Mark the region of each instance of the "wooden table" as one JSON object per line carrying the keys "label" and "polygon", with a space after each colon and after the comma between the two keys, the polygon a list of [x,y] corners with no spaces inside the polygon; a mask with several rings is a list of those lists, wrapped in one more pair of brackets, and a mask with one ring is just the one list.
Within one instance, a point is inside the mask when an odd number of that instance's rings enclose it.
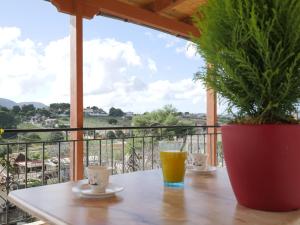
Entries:
{"label": "wooden table", "polygon": [[162,224],[169,225],[219,225],[242,225],[246,224],[253,225],[259,225],[300,224],[300,211],[296,211],[285,213],[274,213],[252,210],[238,205],[231,189],[225,169],[219,169],[214,176],[208,176],[198,175],[191,173],[186,175],[185,185],[184,189],[177,189],[165,188],[162,183],[162,176],[159,170],[152,171],[138,172],[128,174],[112,176],[110,181],[125,187],[125,191],[121,192],[115,197],[103,200],[80,199],[71,192],[72,182],[51,185],[14,191],[9,194],[9,200],[25,211],[43,220],[53,224],[96,225],[147,225],[145,224],[158,225]]}

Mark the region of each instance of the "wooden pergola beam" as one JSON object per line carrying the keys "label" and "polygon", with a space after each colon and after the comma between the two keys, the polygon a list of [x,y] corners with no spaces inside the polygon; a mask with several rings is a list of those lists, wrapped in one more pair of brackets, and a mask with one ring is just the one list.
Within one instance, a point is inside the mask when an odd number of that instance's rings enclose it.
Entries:
{"label": "wooden pergola beam", "polygon": [[[206,120],[207,126],[215,126],[218,124],[217,109],[217,95],[215,91],[209,88],[207,90],[207,109],[206,116],[207,114]],[[208,128],[207,131],[207,135],[206,150],[209,156],[209,161],[210,165],[217,166],[218,161],[217,156],[217,128],[213,127],[215,128]],[[208,70],[212,68],[212,64],[208,64],[207,66]]]}
{"label": "wooden pergola beam", "polygon": [[[217,164],[217,128],[208,128],[207,131],[207,144],[206,149],[209,156],[209,161],[210,165],[216,166]],[[217,105],[216,94],[212,89],[208,89],[207,92],[207,120],[207,126],[216,126],[217,124]]]}
{"label": "wooden pergola beam", "polygon": [[173,8],[179,4],[185,1],[186,0],[155,0],[154,2],[149,5],[149,8],[153,11],[157,13],[161,12],[165,10],[167,10],[171,8]]}
{"label": "wooden pergola beam", "polygon": [[[70,37],[70,52],[71,50],[70,59],[70,76],[71,80],[70,95],[71,99],[70,120],[70,128],[83,128],[83,26],[82,17],[79,15],[76,16],[71,16],[70,21],[71,28]],[[72,161],[71,176],[71,180],[78,180],[83,179],[83,140],[83,131],[76,131],[72,133],[72,139],[77,141],[73,143],[71,147],[72,151],[70,153]]]}
{"label": "wooden pergola beam", "polygon": [[[124,3],[117,0],[86,0],[79,3],[82,10],[82,16],[89,19],[93,18],[93,16],[98,14],[103,15],[115,17],[126,21],[146,26],[166,32],[174,35],[189,39],[193,36],[199,36],[200,34],[199,30],[195,26],[179,21],[165,17],[153,11],[142,8]],[[51,0],[52,4],[53,4],[57,7],[58,11],[66,13],[73,15],[76,15],[76,11],[74,5],[72,1],[60,0]],[[171,4],[177,4],[175,3],[183,0],[179,0]]]}

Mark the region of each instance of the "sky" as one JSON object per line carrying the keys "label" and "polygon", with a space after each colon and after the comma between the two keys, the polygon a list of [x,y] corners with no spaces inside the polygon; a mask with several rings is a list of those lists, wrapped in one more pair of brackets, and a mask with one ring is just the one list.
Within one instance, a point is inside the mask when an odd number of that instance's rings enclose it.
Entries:
{"label": "sky", "polygon": [[[157,109],[167,104],[171,104],[181,112],[206,113],[206,90],[200,82],[193,81],[194,74],[205,67],[205,62],[197,53],[194,45],[186,40],[144,27],[108,18],[97,16],[93,20],[84,20],[84,106],[97,106],[107,110],[111,107],[121,108],[125,111],[140,113]],[[7,98],[17,102],[36,101],[48,104],[56,102],[70,102],[70,74],[69,70],[70,58],[69,29],[69,16],[58,12],[51,3],[41,0],[0,0],[1,4],[0,13],[0,98]]]}

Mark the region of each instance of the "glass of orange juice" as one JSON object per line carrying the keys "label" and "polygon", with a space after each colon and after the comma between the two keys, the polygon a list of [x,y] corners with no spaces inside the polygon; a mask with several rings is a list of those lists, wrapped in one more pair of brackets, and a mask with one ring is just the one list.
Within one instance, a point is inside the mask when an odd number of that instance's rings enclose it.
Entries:
{"label": "glass of orange juice", "polygon": [[184,186],[185,166],[185,162],[187,158],[187,152],[183,151],[173,151],[170,150],[166,151],[161,151],[160,153],[160,157],[163,175],[164,183],[165,186],[172,187],[182,187]]}

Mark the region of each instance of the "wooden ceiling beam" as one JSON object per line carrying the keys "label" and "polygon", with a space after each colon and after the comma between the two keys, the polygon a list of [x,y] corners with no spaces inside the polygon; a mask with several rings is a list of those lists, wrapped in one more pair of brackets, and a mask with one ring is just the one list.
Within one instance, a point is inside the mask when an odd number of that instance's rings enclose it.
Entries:
{"label": "wooden ceiling beam", "polygon": [[[196,27],[190,24],[185,23],[177,20],[168,18],[146,9],[124,3],[117,0],[85,0],[79,1],[83,18],[91,19],[96,14],[112,16],[126,21],[146,26],[166,32],[174,35],[188,39],[192,36],[199,36],[200,33]],[[63,0],[51,0],[52,4],[56,6],[59,11],[73,15],[76,15],[76,7],[78,7],[78,0],[69,1]],[[77,3],[75,7],[74,2]]]}
{"label": "wooden ceiling beam", "polygon": [[50,1],[57,9],[60,12],[72,15],[79,15],[86,19],[91,19],[96,15],[99,13],[98,9],[85,4],[84,0],[67,0],[69,1],[63,0],[50,0]]}
{"label": "wooden ceiling beam", "polygon": [[170,33],[174,35],[179,36],[190,39],[191,35],[195,36],[199,36],[200,34],[197,28],[192,25],[172,19],[163,16],[145,9],[135,6],[124,3],[117,0],[85,0],[85,4],[92,6],[99,9],[100,14],[104,14],[109,15],[123,19],[127,21],[157,29],[163,31]]}
{"label": "wooden ceiling beam", "polygon": [[157,13],[159,13],[166,10],[173,8],[179,4],[187,0],[155,0],[154,2],[149,5],[149,8],[153,11]]}

